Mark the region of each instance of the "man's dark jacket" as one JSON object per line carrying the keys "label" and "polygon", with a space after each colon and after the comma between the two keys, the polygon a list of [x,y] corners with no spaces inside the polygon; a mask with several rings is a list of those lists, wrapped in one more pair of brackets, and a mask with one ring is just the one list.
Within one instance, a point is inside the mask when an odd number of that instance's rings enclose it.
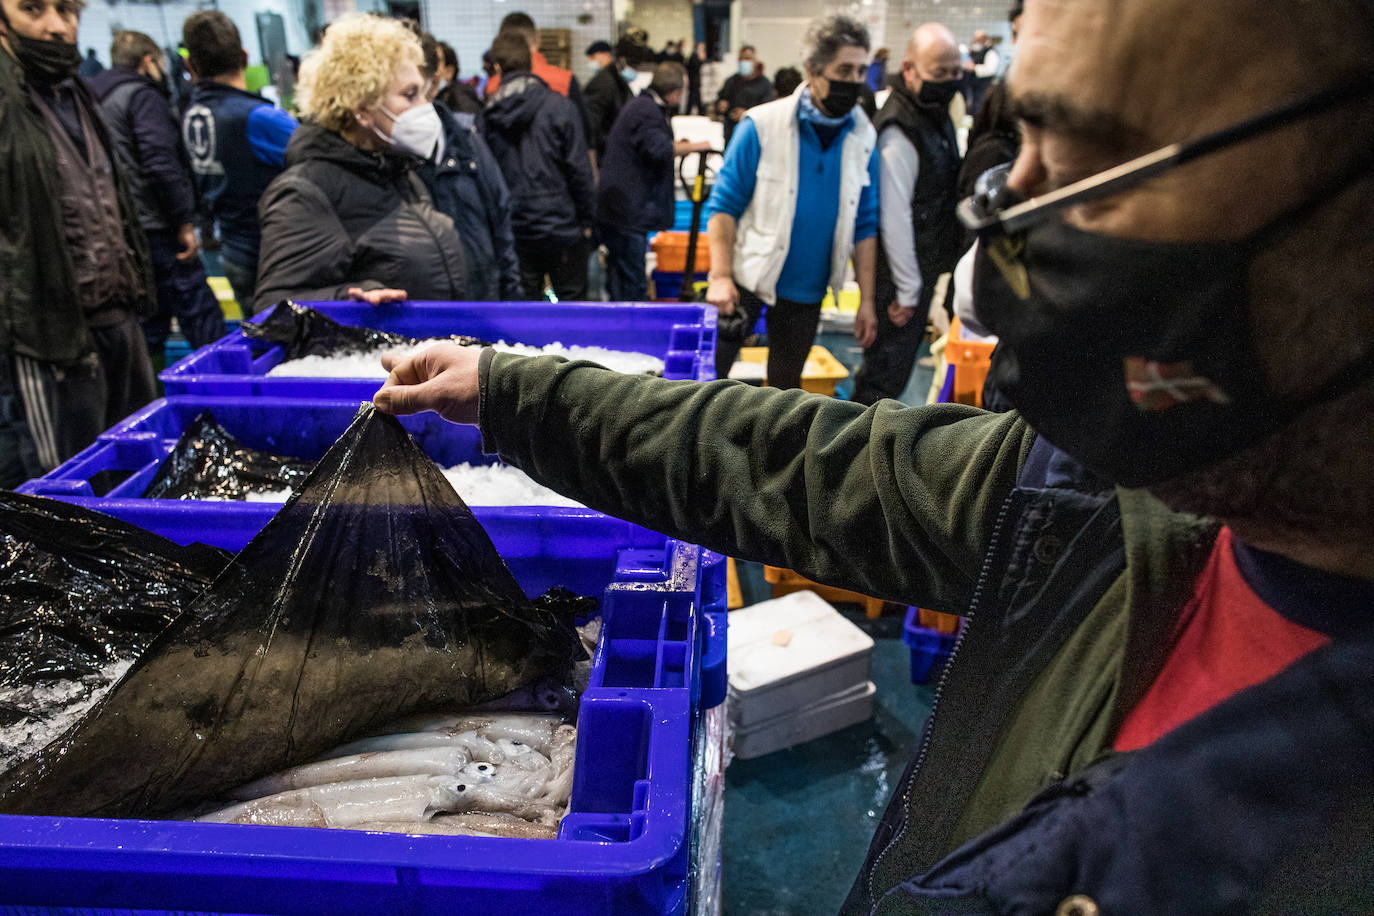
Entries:
{"label": "man's dark jacket", "polygon": [[181,141],[180,130],[169,101],[154,81],[125,66],[116,65],[87,80],[101,105],[101,110],[138,209],[144,231],[174,230],[193,221],[195,201],[189,166]]}
{"label": "man's dark jacket", "polygon": [[[0,349],[43,361],[65,364],[76,363],[95,350],[87,323],[74,294],[76,284],[72,253],[67,246],[59,197],[56,154],[41,113],[32,99],[23,70],[12,55],[0,48]],[[154,284],[143,232],[138,222],[136,206],[116,162],[113,174],[125,223],[124,242],[131,254],[139,287],[134,310],[138,317],[148,317],[155,311],[152,296]],[[89,112],[102,146],[109,152],[113,145],[100,119],[98,105],[85,84],[74,79],[76,98]]]}
{"label": "man's dark jacket", "polygon": [[483,105],[473,86],[466,82],[458,80],[453,80],[439,94],[435,100],[442,103],[453,112],[458,113],[470,114],[476,116],[482,111]]}
{"label": "man's dark jacket", "polygon": [[607,142],[597,199],[597,219],[626,231],[646,233],[672,227],[674,220],[674,168],[673,135],[668,117],[653,95],[647,91],[627,104],[614,124]]}
{"label": "man's dark jacket", "polygon": [[622,109],[634,97],[630,88],[614,65],[602,67],[588,82],[584,92],[586,113],[589,127],[588,145],[596,152],[598,164],[602,163],[605,157],[607,140],[614,124]]}
{"label": "man's dark jacket", "polygon": [[595,188],[585,140],[582,116],[574,103],[553,91],[538,77],[523,71],[503,80],[494,98],[482,114],[481,128],[500,166],[512,196],[512,226],[517,243],[555,249],[576,242],[594,222]]}
{"label": "man's dark jacket", "polygon": [[451,219],[438,211],[415,171],[419,158],[399,153],[364,151],[337,134],[314,123],[303,123],[294,133],[285,153],[288,168],[269,185],[258,206],[263,230],[255,302],[259,311],[285,298],[308,300],[347,299],[349,289],[403,288],[413,300],[463,300],[467,293],[464,248]]}
{"label": "man's dark jacket", "polygon": [[511,224],[509,191],[496,161],[470,115],[456,115],[436,100],[435,107],[444,126],[445,150],[439,162],[427,161],[418,169],[438,210],[451,218],[463,242],[468,270],[468,298],[477,301],[513,300],[522,298],[519,271]]}
{"label": "man's dark jacket", "polygon": [[897,786],[845,908],[846,913],[1053,913],[1075,895],[1091,898],[1102,913],[1370,912],[1374,851],[1374,636],[1369,583],[1324,576],[1269,555],[1266,576],[1284,565],[1311,608],[1274,607],[1333,638],[1268,681],[1249,687],[1139,752],[1111,751],[1120,723],[1154,682],[1169,652],[1176,625],[1218,540],[1215,522],[1171,512],[1146,491],[1105,487],[1039,439],[1023,418],[956,405],[907,408],[889,400],[870,407],[795,391],[620,376],[584,363],[486,352],[478,362],[483,448],[585,505],[731,556],[798,570],[814,581],[964,616],[965,626],[941,680],[920,749]]}

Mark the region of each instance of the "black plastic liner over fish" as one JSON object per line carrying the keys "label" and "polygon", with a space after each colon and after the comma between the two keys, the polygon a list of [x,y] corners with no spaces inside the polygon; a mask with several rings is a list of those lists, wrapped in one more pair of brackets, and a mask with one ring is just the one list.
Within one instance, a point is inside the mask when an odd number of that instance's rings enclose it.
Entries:
{"label": "black plastic liner over fish", "polygon": [[[385,347],[396,348],[414,345],[422,339],[394,333],[341,324],[313,309],[305,308],[287,300],[277,304],[263,322],[244,322],[242,332],[248,337],[283,345],[286,351],[284,361],[315,355],[327,357],[370,351]],[[473,336],[453,335],[443,339],[467,346],[484,346],[489,343]]]}
{"label": "black plastic liner over fish", "polygon": [[231,558],[226,552],[196,544],[186,548],[122,521],[58,501],[0,491],[0,727],[8,738],[0,741],[0,772],[10,766],[19,752],[18,735],[44,731],[42,721],[60,721],[64,711],[110,685],[102,671],[114,663],[133,661],[215,577]]}
{"label": "black plastic liner over fish", "polygon": [[65,736],[0,781],[0,812],[76,816],[158,815],[293,765],[410,713],[461,707],[497,697],[546,677],[567,685],[574,662],[585,656],[570,617],[561,617],[528,601],[467,506],[395,419],[363,406],[346,433],[321,460],[301,490],[156,641],[108,696]]}
{"label": "black plastic liner over fish", "polygon": [[211,498],[244,500],[249,492],[298,488],[309,475],[314,463],[250,448],[237,441],[217,421],[207,409],[199,415],[185,431],[171,452],[158,468],[143,494],[143,498],[184,499],[204,499]]}

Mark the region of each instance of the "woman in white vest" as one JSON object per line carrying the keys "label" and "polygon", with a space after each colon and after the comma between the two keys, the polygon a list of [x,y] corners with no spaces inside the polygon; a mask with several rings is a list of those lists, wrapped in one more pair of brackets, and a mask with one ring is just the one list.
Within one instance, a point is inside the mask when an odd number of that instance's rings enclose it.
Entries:
{"label": "woman in white vest", "polygon": [[869,34],[863,25],[847,16],[832,16],[815,23],[807,35],[806,80],[791,96],[750,109],[734,133],[707,207],[711,260],[707,299],[722,315],[716,362],[718,378],[727,376],[746,335],[766,303],[769,350],[767,380],[776,387],[800,387],[802,370],[814,339],[826,288],[840,290],[851,255],[862,298],[854,334],[863,347],[871,344],[877,327],[873,295],[878,209],[878,179],[875,130],[857,102],[868,66]]}

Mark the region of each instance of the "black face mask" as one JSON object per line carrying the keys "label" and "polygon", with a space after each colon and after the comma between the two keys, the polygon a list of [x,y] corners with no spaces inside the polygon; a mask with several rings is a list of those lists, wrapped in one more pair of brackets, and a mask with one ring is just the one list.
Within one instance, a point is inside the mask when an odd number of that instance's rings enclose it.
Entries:
{"label": "black face mask", "polygon": [[981,239],[974,272],[974,304],[980,322],[999,337],[989,379],[1046,439],[1103,477],[1132,488],[1165,481],[1209,465],[1265,438],[1314,404],[1345,394],[1374,373],[1374,350],[1303,399],[1285,399],[1268,383],[1252,330],[1250,280],[1255,260],[1328,197],[1324,195],[1274,220],[1247,239],[1238,242],[1164,243],[1128,240],[1081,231],[1055,218],[1013,236],[991,234]]}
{"label": "black face mask", "polygon": [[837,118],[842,117],[850,112],[857,103],[863,83],[834,80],[828,80],[829,86],[827,95],[821,101],[821,105],[824,111],[828,116]]}
{"label": "black face mask", "polygon": [[956,80],[941,82],[924,81],[917,96],[918,101],[923,104],[944,107],[948,106],[959,89],[962,81]]}
{"label": "black face mask", "polygon": [[8,37],[17,58],[29,79],[43,86],[51,86],[75,75],[82,58],[78,46],[59,40],[42,40],[26,37],[9,28]]}
{"label": "black face mask", "polygon": [[1107,198],[1197,158],[1374,93],[1374,79],[1350,81],[1193,140],[1170,146],[1025,203],[1006,187],[1007,165],[980,177],[976,194],[959,205],[960,219],[980,236],[974,276],[974,302],[979,321],[1000,338],[988,377],[1045,438],[1099,474],[1126,486],[1146,486],[1196,471],[1264,439],[1313,406],[1340,397],[1374,376],[1374,347],[1301,398],[1280,397],[1268,382],[1254,338],[1250,285],[1255,261],[1350,184],[1370,178],[1374,149],[1364,150],[1313,194],[1242,241],[1162,244],[1087,233],[1065,224],[1057,211],[1074,204]]}

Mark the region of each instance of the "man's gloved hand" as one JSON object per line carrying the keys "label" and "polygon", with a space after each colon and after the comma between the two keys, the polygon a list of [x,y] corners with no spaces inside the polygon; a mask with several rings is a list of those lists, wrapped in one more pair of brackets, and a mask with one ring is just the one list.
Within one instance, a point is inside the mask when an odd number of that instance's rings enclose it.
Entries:
{"label": "man's gloved hand", "polygon": [[479,419],[478,363],[482,348],[440,342],[411,357],[402,357],[393,352],[383,353],[382,364],[389,372],[387,380],[373,398],[374,405],[383,412],[395,415],[410,414],[433,410],[450,422],[476,424]]}

